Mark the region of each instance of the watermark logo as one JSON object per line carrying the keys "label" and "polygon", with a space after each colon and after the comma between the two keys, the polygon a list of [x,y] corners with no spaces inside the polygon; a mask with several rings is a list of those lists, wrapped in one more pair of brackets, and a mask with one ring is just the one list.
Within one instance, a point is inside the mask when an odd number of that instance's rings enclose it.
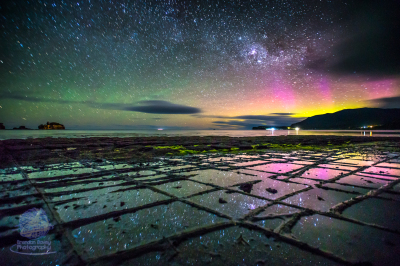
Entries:
{"label": "watermark logo", "polygon": [[49,221],[44,209],[32,208],[21,215],[19,220],[20,232],[21,236],[31,239],[28,241],[23,241],[17,240],[17,244],[13,245],[10,250],[15,253],[27,255],[46,255],[51,254],[56,252],[51,250],[51,241],[43,240],[39,240],[48,234],[47,233],[54,227],[49,223]]}

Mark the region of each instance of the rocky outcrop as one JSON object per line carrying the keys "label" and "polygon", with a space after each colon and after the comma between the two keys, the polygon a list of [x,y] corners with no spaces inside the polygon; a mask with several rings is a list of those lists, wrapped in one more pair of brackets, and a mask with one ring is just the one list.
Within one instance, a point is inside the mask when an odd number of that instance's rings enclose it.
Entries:
{"label": "rocky outcrop", "polygon": [[30,130],[30,128],[26,128],[25,126],[21,126],[19,127],[18,128],[16,127],[12,128],[15,130]]}
{"label": "rocky outcrop", "polygon": [[0,130],[5,129],[5,125],[4,127],[3,123],[0,123]]}
{"label": "rocky outcrop", "polygon": [[38,129],[51,130],[61,130],[65,129],[64,125],[54,122],[49,123],[48,121],[47,124],[44,125],[42,124],[38,126]]}

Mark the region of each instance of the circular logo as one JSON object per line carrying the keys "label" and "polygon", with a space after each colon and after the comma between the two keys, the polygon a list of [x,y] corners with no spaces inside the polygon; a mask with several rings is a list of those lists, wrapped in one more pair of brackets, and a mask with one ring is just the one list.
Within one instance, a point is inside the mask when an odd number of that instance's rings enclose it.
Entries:
{"label": "circular logo", "polygon": [[44,236],[54,227],[49,223],[49,221],[44,209],[32,208],[22,214],[19,221],[20,231],[21,236],[31,239],[33,239]]}

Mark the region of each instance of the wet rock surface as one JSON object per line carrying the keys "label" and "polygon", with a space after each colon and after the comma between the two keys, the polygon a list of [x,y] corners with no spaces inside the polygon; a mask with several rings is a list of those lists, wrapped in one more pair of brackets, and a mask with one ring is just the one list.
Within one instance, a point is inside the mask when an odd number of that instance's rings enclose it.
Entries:
{"label": "wet rock surface", "polygon": [[[155,148],[167,143],[161,138],[119,139],[99,139],[87,141],[77,139],[43,140],[23,140],[1,141],[0,146],[4,152],[0,176],[0,254],[5,265],[72,265],[187,265],[349,265],[359,263],[378,265],[395,265],[397,255],[400,251],[400,219],[398,210],[400,206],[400,152],[391,149],[396,143],[387,142],[384,150],[375,149],[374,145],[355,146],[351,149],[294,150],[288,151],[258,150],[252,153],[208,153],[177,155],[176,143],[170,141],[167,148]],[[19,216],[33,208],[43,208],[53,227],[43,239],[51,242],[52,252],[42,256],[21,255],[11,251],[19,240],[28,240],[20,235]],[[188,138],[183,140],[189,146],[214,144],[213,148],[239,147],[243,140],[243,147],[249,140],[221,138],[222,144],[208,138]]]}

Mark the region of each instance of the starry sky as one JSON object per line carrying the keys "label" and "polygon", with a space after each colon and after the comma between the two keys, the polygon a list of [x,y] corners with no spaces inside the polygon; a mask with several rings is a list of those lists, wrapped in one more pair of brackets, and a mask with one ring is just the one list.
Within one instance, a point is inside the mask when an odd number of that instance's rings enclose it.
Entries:
{"label": "starry sky", "polygon": [[62,123],[69,129],[246,129],[260,125],[283,126],[298,122],[307,117],[352,108],[371,107],[400,108],[399,1],[329,1],[325,0],[217,1],[163,1],[87,0],[83,1],[45,0],[11,1],[0,2],[0,121],[8,128],[23,125],[33,128],[48,121]]}

